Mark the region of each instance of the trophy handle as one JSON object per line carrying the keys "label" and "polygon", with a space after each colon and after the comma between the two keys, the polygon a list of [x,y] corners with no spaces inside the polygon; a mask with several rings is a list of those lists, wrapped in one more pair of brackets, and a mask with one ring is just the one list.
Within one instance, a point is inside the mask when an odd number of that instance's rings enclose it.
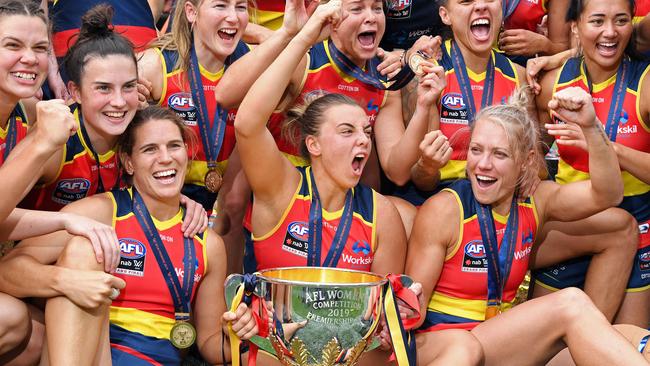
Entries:
{"label": "trophy handle", "polygon": [[240,274],[231,274],[226,278],[225,283],[225,287],[224,292],[226,304],[226,309],[230,309],[235,296],[240,285],[242,285],[244,281],[244,276]]}

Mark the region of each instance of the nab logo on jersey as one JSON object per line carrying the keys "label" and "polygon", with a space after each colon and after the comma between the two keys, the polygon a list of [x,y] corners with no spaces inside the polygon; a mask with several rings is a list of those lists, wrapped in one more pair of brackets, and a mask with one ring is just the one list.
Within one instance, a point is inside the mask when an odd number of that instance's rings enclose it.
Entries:
{"label": "nab logo on jersey", "polygon": [[471,241],[465,245],[465,253],[469,256],[476,259],[481,259],[486,257],[486,255],[484,245],[482,241],[474,240],[476,241]]}
{"label": "nab logo on jersey", "polygon": [[146,247],[140,242],[134,239],[130,238],[120,238],[119,241],[120,249],[122,258],[133,259],[138,259],[144,257],[146,253]]}
{"label": "nab logo on jersey", "polygon": [[462,110],[466,108],[462,95],[459,93],[448,93],[450,94],[445,94],[442,99],[442,104],[447,108],[453,110]]}
{"label": "nab logo on jersey", "polygon": [[309,233],[309,228],[306,222],[292,222],[288,227],[287,232],[295,239],[301,241],[307,241]]}
{"label": "nab logo on jersey", "polygon": [[179,111],[189,111],[195,108],[192,97],[190,93],[176,93],[171,95],[168,99],[167,104],[173,109]]}
{"label": "nab logo on jersey", "polygon": [[69,179],[61,180],[57,185],[57,190],[60,190],[64,192],[72,194],[83,193],[87,192],[90,187],[90,181],[86,179],[80,178]]}

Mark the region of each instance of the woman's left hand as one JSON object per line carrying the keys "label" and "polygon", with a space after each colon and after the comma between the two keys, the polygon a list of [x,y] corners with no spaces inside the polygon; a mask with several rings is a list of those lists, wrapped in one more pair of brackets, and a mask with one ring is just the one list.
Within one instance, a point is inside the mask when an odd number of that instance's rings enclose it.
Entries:
{"label": "woman's left hand", "polygon": [[206,211],[202,206],[202,205],[182,194],[180,200],[181,205],[185,206],[186,210],[185,216],[181,228],[184,234],[184,236],[190,238],[199,233],[204,232],[207,228],[209,219]]}
{"label": "woman's left hand", "polygon": [[232,324],[232,329],[240,339],[245,340],[249,339],[258,333],[258,327],[251,309],[244,303],[240,303],[235,312],[229,311],[224,313],[222,317],[222,322],[224,326],[228,323]]}
{"label": "woman's left hand", "polygon": [[401,60],[401,56],[404,51],[396,50],[398,51],[386,51],[378,47],[377,56],[382,62],[377,66],[377,71],[382,75],[387,76],[391,78],[396,75],[400,71],[402,67]]}
{"label": "woman's left hand", "polygon": [[90,240],[92,246],[98,263],[104,263],[104,270],[108,273],[113,273],[119,264],[120,258],[120,252],[119,241],[114,230],[111,226],[107,225],[86,217],[69,213],[61,213],[64,217],[64,227],[67,232],[73,235],[83,236]]}

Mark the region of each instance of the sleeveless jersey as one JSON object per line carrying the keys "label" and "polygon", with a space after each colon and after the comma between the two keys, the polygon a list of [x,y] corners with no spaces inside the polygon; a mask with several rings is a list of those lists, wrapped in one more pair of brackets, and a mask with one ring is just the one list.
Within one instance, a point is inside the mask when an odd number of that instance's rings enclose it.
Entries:
{"label": "sleeveless jersey", "polygon": [[[426,320],[419,330],[428,331],[450,328],[470,329],[485,319],[485,312],[487,305],[488,262],[474,205],[474,198],[470,181],[461,179],[443,190],[453,194],[459,206],[461,231],[452,251],[445,259],[440,278],[429,301]],[[503,307],[507,308],[511,307],[519,286],[527,273],[529,259],[538,225],[538,221],[535,203],[531,197],[518,204],[519,224],[517,234],[518,240],[515,245],[512,267],[503,294]],[[495,228],[500,247],[508,218],[493,212]]]}
{"label": "sleeveless jersey", "polygon": [[261,25],[273,30],[279,29],[282,25],[285,6],[285,2],[276,0],[257,0],[250,4],[250,11],[251,16],[250,21],[257,24]]}
{"label": "sleeveless jersey", "polygon": [[[639,89],[649,69],[649,63],[633,60],[630,64],[627,88],[619,121],[616,142],[639,151],[650,153],[650,130],[640,113],[640,106]],[[640,222],[650,219],[650,185],[646,184],[626,171],[621,171],[624,184],[624,199],[620,206],[630,212]],[[558,149],[560,157],[556,179],[558,183],[562,184],[589,179],[588,153],[578,148],[558,145]],[[571,58],[562,66],[554,87],[554,92],[570,87],[579,87],[589,92],[586,74],[582,60],[578,58]],[[591,94],[597,117],[602,123],[606,123],[610,106],[613,102],[613,95],[616,78],[615,74],[610,79],[598,84],[594,84]]]}
{"label": "sleeveless jersey", "polygon": [[[18,103],[15,107],[13,112],[16,114],[15,127],[16,128],[15,143],[14,147],[21,141],[25,138],[28,130],[28,120],[22,104]],[[4,162],[4,158],[5,150],[7,147],[7,140],[8,134],[10,127],[11,119],[9,119],[7,125],[4,129],[0,128],[0,167]]]}
{"label": "sleeveless jersey", "polygon": [[[386,91],[368,85],[344,72],[335,65],[328,48],[329,39],[313,46],[308,53],[308,65],[307,74],[300,89],[300,94],[295,103],[299,104],[316,97],[331,93],[343,94],[353,99],[365,110],[371,124],[374,125],[377,116],[387,97]],[[284,116],[274,112],[269,121],[268,126],[280,150],[297,166],[307,165],[306,161],[301,158],[297,148],[281,136],[280,131]]]}
{"label": "sleeveless jersey", "polygon": [[[188,153],[191,163],[185,179],[185,183],[204,187],[204,177],[208,171],[206,154],[202,143],[200,129],[198,125],[198,110],[195,106],[189,84],[189,77],[188,72],[174,68],[179,54],[175,51],[156,49],[154,50],[159,54],[165,74],[163,80],[163,88],[159,104],[169,108],[175,112],[193,132],[197,138],[194,145],[188,146]],[[211,73],[199,65],[208,113],[208,121],[212,124],[216,110],[217,101],[214,97],[214,91],[224,72],[223,68],[215,73]],[[226,168],[228,159],[232,152],[235,145],[234,121],[236,110],[229,110],[222,147],[217,159],[218,165],[217,169],[223,174]],[[249,47],[245,43],[240,42],[232,55],[226,60],[226,64],[230,64],[249,51]]]}
{"label": "sleeveless jersey", "polygon": [[114,15],[112,21],[115,27],[115,31],[130,40],[138,51],[143,50],[148,43],[157,37],[155,23],[151,9],[147,0],[104,0],[100,1],[88,0],[55,0],[51,12],[53,20],[53,47],[56,57],[64,57],[70,47],[76,40],[81,24],[81,17],[94,6],[105,2],[114,8]]}
{"label": "sleeveless jersey", "polygon": [[541,23],[544,16],[548,10],[547,8],[548,0],[519,0],[519,2],[513,13],[505,20],[504,29],[525,29],[533,32],[537,32],[537,25]]}
{"label": "sleeveless jersey", "polygon": [[[251,215],[252,211],[250,206],[245,218],[244,226],[248,232],[245,253],[245,271],[250,272],[271,268],[284,267],[307,266],[307,261],[309,230],[309,215],[311,204],[312,184],[309,173],[310,167],[298,167],[301,177],[300,182],[289,205],[286,209],[277,225],[269,232],[259,237],[252,236]],[[357,270],[370,271],[376,247],[375,241],[376,235],[376,193],[371,189],[360,184],[353,189],[353,218],[346,244],[336,267]],[[323,209],[323,219],[321,260],[324,260],[331,246],[332,240],[339,223],[343,209],[337,212],[328,212]]]}
{"label": "sleeveless jersey", "polygon": [[[470,137],[469,124],[466,106],[451,57],[451,41],[446,41],[442,48],[443,54],[440,63],[445,70],[447,85],[441,94],[439,107],[440,119],[440,130],[449,140],[453,151],[450,161],[440,169],[441,181],[465,178],[466,155]],[[508,58],[500,53],[492,51],[492,61],[495,68],[494,73],[494,88],[493,97],[489,104],[504,104],[513,92],[521,85],[514,65]],[[476,111],[480,111],[486,72],[478,74],[467,68],[467,73],[469,77]]]}
{"label": "sleeveless jersey", "polygon": [[[110,308],[110,324],[132,333],[169,341],[170,332],[175,320],[174,302],[150,244],[133,211],[132,189],[127,190],[114,190],[110,192],[113,203],[113,226],[119,239],[121,255],[119,264],[114,275],[125,280],[127,285],[113,302]],[[183,283],[184,238],[181,228],[183,212],[181,210],[172,218],[162,222],[152,218],[181,283]],[[207,268],[205,234],[198,234],[193,238],[196,255],[192,300]],[[122,351],[126,348],[137,347],[133,351],[140,353],[147,347],[138,348],[138,344],[133,345],[125,344],[115,340],[111,331],[111,346]],[[173,351],[178,352],[169,342],[165,342]]]}
{"label": "sleeveless jersey", "polygon": [[439,15],[439,3],[435,1],[425,0],[383,0],[384,4],[384,11],[386,19],[386,30],[381,40],[380,44],[382,48],[387,50],[400,49],[407,49],[412,46],[415,41],[424,35],[440,35],[445,26],[442,22]]}
{"label": "sleeveless jersey", "polygon": [[[24,208],[51,211],[58,211],[67,204],[97,193],[98,185],[98,174],[101,174],[102,181],[105,189],[109,190],[118,184],[119,172],[115,151],[111,150],[104,154],[99,155],[100,163],[99,173],[97,171],[97,163],[87,143],[84,139],[79,128],[75,134],[71,136],[63,147],[62,158],[56,177],[51,181],[35,186],[28,194],[19,206]],[[75,108],[74,113],[75,118],[79,121],[80,108]]]}

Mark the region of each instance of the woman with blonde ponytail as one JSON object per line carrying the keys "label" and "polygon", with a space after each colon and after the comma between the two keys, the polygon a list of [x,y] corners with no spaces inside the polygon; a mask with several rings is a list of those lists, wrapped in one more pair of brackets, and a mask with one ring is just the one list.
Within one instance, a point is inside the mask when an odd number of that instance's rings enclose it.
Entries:
{"label": "woman with blonde ponytail", "polygon": [[420,304],[421,318],[416,337],[418,348],[418,364],[462,364],[437,356],[442,349],[439,340],[447,334],[470,330],[482,346],[485,365],[542,365],[567,345],[577,365],[645,365],[643,358],[608,322],[584,293],[575,289],[567,289],[552,295],[526,302],[510,309],[518,288],[528,268],[529,252],[540,250],[534,243],[539,228],[548,220],[569,221],[583,218],[617,204],[622,196],[623,186],[617,166],[615,153],[595,115],[590,96],[580,89],[572,88],[555,94],[548,107],[564,119],[577,124],[585,135],[590,155],[591,180],[564,185],[543,180],[531,196],[519,199],[518,190],[528,177],[536,175],[543,162],[539,150],[539,139],[532,120],[527,113],[524,93],[520,90],[509,104],[486,107],[478,112],[471,129],[466,171],[468,179],[459,180],[429,199],[419,210],[410,239],[405,272],[422,285]]}

